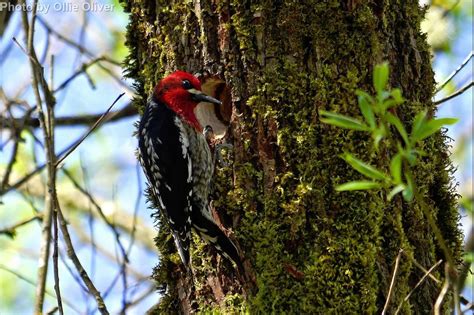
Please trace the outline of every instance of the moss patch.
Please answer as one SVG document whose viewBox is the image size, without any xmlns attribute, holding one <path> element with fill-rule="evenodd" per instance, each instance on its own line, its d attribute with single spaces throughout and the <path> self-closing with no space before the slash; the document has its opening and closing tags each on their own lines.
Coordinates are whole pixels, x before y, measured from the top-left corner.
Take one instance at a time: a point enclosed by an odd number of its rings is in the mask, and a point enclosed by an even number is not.
<svg viewBox="0 0 474 315">
<path fill-rule="evenodd" d="M 224 224 L 233 231 L 255 275 L 255 290 L 245 293 L 233 269 L 215 256 L 214 252 L 197 239 L 194 243 L 192 257 L 196 272 L 196 302 L 203 313 L 272 313 L 376 313 L 383 309 L 395 260 L 400 248 L 428 269 L 443 256 L 417 204 L 407 204 L 397 199 L 389 205 L 383 196 L 374 192 L 339 193 L 334 191 L 334 185 L 361 177 L 338 156 L 346 150 L 375 165 L 387 165 L 388 156 L 375 159 L 367 135 L 320 124 L 318 112 L 321 108 L 357 117 L 359 112 L 354 92 L 356 88 L 370 90 L 372 68 L 378 62 L 387 59 L 392 67 L 391 85 L 402 89 L 408 101 L 397 113 L 408 126 L 417 111 L 427 108 L 434 113 L 431 99 L 434 83 L 428 46 L 418 27 L 424 13 L 416 2 L 335 1 L 235 1 L 201 2 L 182 1 L 127 1 L 126 8 L 130 13 L 127 42 L 131 52 L 126 63 L 127 75 L 135 80 L 138 94 L 135 104 L 141 110 L 148 92 L 164 74 L 178 68 L 190 71 L 206 69 L 221 76 L 231 88 L 234 114 L 228 139 L 233 142 L 235 160 L 232 167 L 216 170 L 212 198 Z M 457 226 L 457 216 L 444 135 L 440 134 L 425 143 L 426 160 L 416 171 L 420 189 L 431 202 L 440 227 L 458 259 L 461 251 L 461 236 Z M 153 275 L 163 290 L 160 312 L 170 313 L 179 308 L 177 288 L 179 261 L 165 223 L 161 224 L 156 241 L 162 258 Z M 399 304 L 421 276 L 409 259 L 402 259 L 389 313 Z M 405 305 L 403 313 L 426 313 L 439 291 L 432 283 L 427 282 Z M 213 275 L 220 279 L 226 297 L 219 302 L 206 279 Z"/>
</svg>

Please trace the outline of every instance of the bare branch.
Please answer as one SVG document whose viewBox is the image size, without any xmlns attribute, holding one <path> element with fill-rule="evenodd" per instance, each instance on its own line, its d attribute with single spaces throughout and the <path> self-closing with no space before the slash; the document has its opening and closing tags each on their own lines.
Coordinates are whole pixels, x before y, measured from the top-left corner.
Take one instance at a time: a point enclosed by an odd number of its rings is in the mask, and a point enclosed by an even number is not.
<svg viewBox="0 0 474 315">
<path fill-rule="evenodd" d="M 413 293 L 424 281 L 442 262 L 442 260 L 440 260 L 428 270 L 418 282 L 415 286 L 402 301 L 398 307 L 395 313 L 396 314 L 398 314 L 400 311 L 405 301 L 406 302 L 407 302 Z"/>
<path fill-rule="evenodd" d="M 72 40 L 61 34 L 48 24 L 43 18 L 37 16 L 37 20 L 52 34 L 62 41 L 78 50 L 79 52 L 83 53 L 92 58 L 95 58 L 94 54 L 86 48 Z M 121 67 L 121 63 L 108 57 L 104 56 L 103 60 L 108 62 L 119 67 Z"/>
<path fill-rule="evenodd" d="M 35 175 L 41 171 L 46 167 L 46 164 L 41 164 L 35 169 L 13 184 L 4 189 L 0 190 L 0 196 L 1 196 L 13 190 L 18 188 L 24 184 L 28 181 Z M 75 147 L 76 147 L 83 141 L 83 137 L 81 137 L 59 153 L 57 156 L 62 157 L 68 152 Z M 109 113 L 104 116 L 106 117 L 110 117 L 110 121 L 113 121 L 116 117 L 112 115 L 115 113 Z M 101 119 L 100 118 L 105 115 L 103 114 L 97 119 Z M 121 111 L 118 111 L 117 114 L 118 116 Z M 103 125 L 102 123 L 101 125 L 95 127 L 99 127 Z M 125 115 L 124 113 L 120 115 Z M 125 116 L 121 116 L 121 118 Z M 102 119 L 105 120 L 105 118 Z"/>
<path fill-rule="evenodd" d="M 53 28 L 45 21 L 40 17 L 38 17 L 38 21 L 52 34 L 62 41 L 78 50 L 80 52 L 86 55 L 90 58 L 95 59 L 97 58 L 93 53 L 83 46 L 64 36 L 58 32 Z M 130 87 L 127 85 L 108 68 L 104 66 L 99 62 L 98 65 L 101 69 L 111 76 L 118 84 L 130 91 Z M 106 56 L 102 56 L 104 62 L 105 61 L 116 66 L 121 67 L 121 63 Z"/>
<path fill-rule="evenodd" d="M 121 314 L 126 314 L 126 312 L 129 308 L 134 306 L 138 304 L 146 298 L 156 290 L 157 289 L 153 286 L 152 286 L 133 301 L 127 303 L 122 309 L 120 313 Z"/>
<path fill-rule="evenodd" d="M 73 184 L 81 193 L 85 195 L 94 206 L 102 219 L 111 230 L 113 233 L 121 251 L 123 258 L 123 262 L 124 264 L 128 262 L 127 254 L 122 243 L 120 239 L 120 234 L 113 223 L 110 222 L 102 210 L 102 209 L 95 200 L 90 193 L 89 193 L 82 187 L 79 184 L 73 177 L 67 169 L 63 169 L 64 174 L 70 179 Z"/>
<path fill-rule="evenodd" d="M 14 237 L 14 236 L 16 233 L 16 229 L 23 226 L 28 224 L 36 220 L 42 220 L 42 218 L 41 214 L 38 214 L 28 219 L 24 220 L 21 221 L 9 227 L 8 227 L 1 229 L 0 230 L 0 234 L 5 234 L 10 237 Z"/>
<path fill-rule="evenodd" d="M 58 212 L 58 217 L 60 225 L 60 228 L 64 238 L 68 256 L 70 258 L 88 289 L 90 294 L 92 294 L 96 300 L 98 309 L 101 314 L 109 314 L 109 313 L 99 291 L 98 291 L 85 270 L 76 254 L 68 231 L 67 224 L 59 204 L 56 204 L 56 208 Z"/>
<path fill-rule="evenodd" d="M 445 296 L 448 291 L 450 285 L 449 282 L 448 278 L 446 278 L 444 282 L 443 286 L 437 299 L 436 300 L 434 307 L 434 315 L 440 315 L 440 308 Z"/>
<path fill-rule="evenodd" d="M 83 227 L 73 222 L 69 222 L 74 230 L 75 234 L 82 243 L 87 244 L 92 244 L 92 239 L 84 231 Z M 97 252 L 109 261 L 113 262 L 117 261 L 115 255 L 110 250 L 110 248 L 102 246 L 100 244 L 96 246 Z M 130 275 L 134 277 L 138 281 L 143 281 L 150 282 L 152 281 L 148 275 L 143 274 L 136 270 L 128 266 L 128 270 L 130 271 Z"/>
<path fill-rule="evenodd" d="M 97 126 L 101 124 L 101 123 L 112 108 L 125 93 L 121 93 L 109 107 L 101 116 L 91 127 L 81 138 L 79 141 L 78 141 L 59 159 L 58 160 L 55 165 L 56 167 L 62 163 L 82 142 L 92 133 Z"/>
<path fill-rule="evenodd" d="M 55 126 L 67 126 L 86 125 L 90 125 L 97 121 L 103 114 L 92 114 L 77 116 L 73 116 L 55 117 Z M 39 118 L 34 118 L 28 117 L 24 119 L 24 124 L 22 124 L 23 118 L 12 118 L 0 117 L 0 129 L 3 128 L 3 129 L 10 128 L 16 124 L 20 128 L 31 127 L 36 128 L 40 126 Z M 108 122 L 114 122 L 119 120 L 137 115 L 138 111 L 130 103 L 121 109 L 116 111 L 112 111 L 107 114 L 104 119 L 103 123 Z"/>
<path fill-rule="evenodd" d="M 43 91 L 47 105 L 52 108 L 54 105 L 54 100 L 49 91 L 43 76 L 43 69 L 37 60 L 33 44 L 34 32 L 34 25 L 36 17 L 37 1 L 34 0 L 32 5 L 31 22 L 28 24 L 28 15 L 26 10 L 22 10 L 22 18 L 24 31 L 27 35 L 27 47 L 26 52 L 14 37 L 13 39 L 17 44 L 29 57 L 33 83 L 32 85 L 37 104 L 37 108 L 44 132 L 44 137 L 47 149 L 46 157 L 48 169 L 48 175 L 55 173 L 55 170 L 51 171 L 54 161 L 50 159 L 51 155 L 55 157 L 54 152 L 49 150 L 55 148 L 51 146 L 50 130 L 48 130 L 48 125 L 45 121 L 42 105 L 42 101 L 40 93 L 40 86 Z M 45 208 L 43 214 L 43 221 L 41 243 L 39 264 L 38 267 L 38 282 L 35 299 L 34 309 L 36 314 L 43 313 L 43 308 L 49 257 L 51 234 L 51 224 L 53 207 L 51 207 L 53 200 L 49 188 L 45 196 Z M 54 186 L 54 179 L 49 176 L 48 177 L 48 187 Z M 25 5 L 25 0 L 22 0 L 20 4 Z"/>
<path fill-rule="evenodd" d="M 440 280 L 435 277 L 430 273 L 429 273 L 427 269 L 426 269 L 414 259 L 412 258 L 404 252 L 404 255 L 408 258 L 412 260 L 415 266 L 421 270 L 426 274 L 434 281 L 439 284 L 442 283 Z"/>
<path fill-rule="evenodd" d="M 17 157 L 20 139 L 20 134 L 16 131 L 14 131 L 15 135 L 14 134 L 15 139 L 14 141 L 10 159 L 7 165 L 0 187 L 1 190 L 3 190 L 7 187 L 9 180 L 11 172 L 16 161 L 16 157 Z"/>
<path fill-rule="evenodd" d="M 473 56 L 474 55 L 474 51 L 471 51 L 465 59 L 458 68 L 454 71 L 436 88 L 435 93 L 435 94 L 442 90 L 446 84 L 456 76 L 468 63 Z"/>
<path fill-rule="evenodd" d="M 36 287 L 38 285 L 34 281 L 29 279 L 21 274 L 13 270 L 2 264 L 0 264 L 0 270 L 3 270 L 10 273 L 14 275 L 20 279 L 32 285 L 32 286 Z M 77 313 L 79 314 L 83 313 L 80 310 L 75 307 L 73 303 L 65 299 L 64 300 L 65 304 Z M 45 292 L 48 295 L 53 298 L 56 298 L 55 294 L 46 289 Z"/>
<path fill-rule="evenodd" d="M 64 81 L 55 89 L 54 88 L 54 93 L 55 93 L 63 89 L 72 81 L 80 75 L 84 73 L 87 74 L 87 69 L 92 66 L 101 61 L 105 60 L 105 57 L 102 56 L 94 59 L 87 63 L 83 63 L 81 67 L 68 78 Z"/>
<path fill-rule="evenodd" d="M 472 302 L 471 302 L 467 304 L 465 309 L 463 310 L 461 314 L 467 314 L 469 310 L 470 311 L 473 311 L 474 309 L 474 303 Z"/>
<path fill-rule="evenodd" d="M 447 101 L 460 95 L 466 91 L 471 87 L 474 85 L 474 81 L 472 81 L 462 87 L 458 90 L 450 95 L 444 98 L 434 102 L 434 105 L 439 105 Z"/>
<path fill-rule="evenodd" d="M 391 281 L 388 294 L 387 293 L 387 298 L 383 309 L 381 314 L 383 315 L 387 313 L 386 312 L 388 308 L 389 302 L 391 297 L 395 282 L 396 277 L 398 270 L 399 264 L 401 257 L 401 256 L 404 251 L 403 249 L 400 249 L 398 254 L 396 258 L 395 265 L 393 272 Z"/>
</svg>

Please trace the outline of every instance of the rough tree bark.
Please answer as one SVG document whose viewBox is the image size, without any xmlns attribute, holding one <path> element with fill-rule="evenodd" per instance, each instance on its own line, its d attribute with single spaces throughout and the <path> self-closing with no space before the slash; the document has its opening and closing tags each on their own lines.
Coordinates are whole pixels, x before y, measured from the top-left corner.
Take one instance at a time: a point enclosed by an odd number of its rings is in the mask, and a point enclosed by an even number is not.
<svg viewBox="0 0 474 315">
<path fill-rule="evenodd" d="M 362 133 L 339 129 L 320 123 L 318 111 L 322 109 L 360 117 L 354 90 L 359 88 L 371 91 L 372 68 L 377 63 L 388 59 L 391 69 L 390 86 L 401 88 L 407 101 L 397 112 L 407 125 L 421 109 L 436 110 L 431 101 L 434 85 L 429 48 L 419 26 L 424 13 L 417 0 L 399 1 L 264 1 L 204 0 L 146 1 L 130 0 L 124 5 L 130 16 L 127 43 L 131 53 L 126 63 L 128 76 L 136 80 L 137 98 L 134 104 L 141 110 L 151 89 L 165 74 L 178 69 L 194 72 L 205 70 L 226 83 L 216 93 L 225 101 L 224 110 L 231 109 L 230 125 L 225 139 L 234 146 L 232 166 L 217 169 L 214 181 L 213 206 L 232 237 L 237 240 L 244 254 L 250 279 L 245 280 L 211 250 L 195 237 L 191 261 L 195 271 L 195 291 L 191 294 L 167 227 L 161 223 L 156 242 L 161 258 L 153 274 L 164 295 L 155 311 L 159 313 L 186 313 L 196 309 L 202 311 L 266 313 L 273 312 L 327 314 L 375 313 L 381 311 L 386 300 L 395 259 L 400 248 L 427 269 L 443 256 L 432 232 L 417 203 L 407 204 L 399 197 L 390 204 L 382 194 L 374 192 L 335 192 L 334 185 L 361 177 L 337 156 L 347 150 L 381 168 L 387 165 L 387 158 L 370 156 L 370 138 Z M 426 157 L 416 171 L 420 190 L 428 200 L 439 225 L 456 258 L 460 256 L 461 236 L 457 226 L 456 197 L 451 183 L 446 138 L 442 133 L 424 142 Z M 402 258 L 388 313 L 392 313 L 423 274 L 414 266 L 413 259 Z M 434 281 L 426 280 L 403 307 L 402 314 L 429 314 L 440 288 Z"/>
</svg>

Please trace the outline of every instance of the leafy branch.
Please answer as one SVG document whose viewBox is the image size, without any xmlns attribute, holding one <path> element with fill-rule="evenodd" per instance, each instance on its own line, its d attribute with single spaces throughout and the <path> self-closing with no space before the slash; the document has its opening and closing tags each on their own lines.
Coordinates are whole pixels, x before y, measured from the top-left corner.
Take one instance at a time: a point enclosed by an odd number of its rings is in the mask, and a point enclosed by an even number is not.
<svg viewBox="0 0 474 315">
<path fill-rule="evenodd" d="M 411 132 L 408 132 L 404 125 L 397 116 L 394 108 L 404 102 L 401 91 L 397 88 L 387 89 L 389 74 L 389 67 L 386 62 L 375 67 L 373 77 L 373 85 L 377 95 L 371 95 L 364 91 L 357 90 L 358 104 L 362 114 L 363 120 L 338 114 L 333 112 L 321 111 L 322 122 L 343 128 L 370 133 L 376 154 L 379 150 L 380 142 L 384 139 L 393 153 L 386 168 L 388 172 L 379 169 L 357 158 L 353 154 L 346 152 L 341 157 L 355 170 L 366 177 L 364 180 L 352 181 L 337 186 L 335 190 L 342 191 L 367 190 L 385 190 L 389 201 L 393 199 L 397 194 L 401 193 L 405 201 L 410 202 L 415 199 L 418 203 L 441 248 L 447 261 L 445 287 L 442 289 L 446 291 L 451 287 L 454 293 L 455 307 L 460 312 L 459 295 L 459 289 L 462 279 L 458 276 L 455 268 L 456 264 L 453 255 L 444 238 L 433 216 L 429 204 L 416 185 L 413 169 L 426 154 L 421 148 L 423 140 L 440 131 L 444 126 L 455 124 L 458 120 L 454 118 L 428 118 L 426 109 L 415 116 L 411 127 Z M 443 300 L 444 294 L 440 294 L 437 301 L 438 306 Z M 393 131 L 397 134 L 389 134 Z"/>
<path fill-rule="evenodd" d="M 373 140 L 374 149 L 378 151 L 381 140 L 386 139 L 395 149 L 395 154 L 390 158 L 389 173 L 382 171 L 367 163 L 356 158 L 353 154 L 346 152 L 341 157 L 357 171 L 367 178 L 363 180 L 347 182 L 336 187 L 338 191 L 385 189 L 389 190 L 386 199 L 391 200 L 396 195 L 401 193 L 406 201 L 412 201 L 416 193 L 412 169 L 419 163 L 420 157 L 426 156 L 424 151 L 420 149 L 422 141 L 440 130 L 444 126 L 456 123 L 457 119 L 451 118 L 428 119 L 426 110 L 415 115 L 410 134 L 406 129 L 404 125 L 394 112 L 393 108 L 400 105 L 405 101 L 399 88 L 388 90 L 389 67 L 386 62 L 375 67 L 373 78 L 373 85 L 376 92 L 373 96 L 363 90 L 357 90 L 358 104 L 364 120 L 338 114 L 333 112 L 321 111 L 322 122 L 344 128 L 370 133 Z M 389 137 L 391 130 L 396 130 L 398 135 Z"/>
</svg>

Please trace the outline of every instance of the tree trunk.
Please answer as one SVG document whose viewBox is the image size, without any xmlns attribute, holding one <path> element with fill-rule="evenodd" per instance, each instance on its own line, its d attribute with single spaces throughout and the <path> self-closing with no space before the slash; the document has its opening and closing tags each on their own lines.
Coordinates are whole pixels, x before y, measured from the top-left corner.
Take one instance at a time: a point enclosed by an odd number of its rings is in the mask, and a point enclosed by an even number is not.
<svg viewBox="0 0 474 315">
<path fill-rule="evenodd" d="M 391 315 L 424 273 L 414 266 L 414 260 L 428 269 L 444 256 L 416 201 L 409 204 L 398 198 L 390 202 L 379 192 L 336 192 L 333 186 L 362 177 L 338 157 L 345 151 L 353 152 L 361 159 L 383 168 L 388 164 L 388 155 L 370 153 L 371 139 L 364 133 L 336 128 L 320 123 L 318 110 L 327 110 L 353 116 L 360 116 L 354 91 L 358 88 L 372 92 L 372 71 L 375 64 L 387 60 L 391 68 L 390 86 L 401 88 L 406 101 L 396 112 L 408 126 L 417 112 L 427 109 L 434 114 L 435 108 L 431 101 L 434 85 L 429 48 L 419 26 L 424 14 L 417 0 L 399 1 L 239 1 L 209 0 L 141 1 L 131 0 L 124 4 L 131 17 L 128 32 L 129 57 L 126 63 L 129 77 L 135 79 L 138 96 L 134 103 L 141 110 L 152 87 L 166 74 L 177 69 L 193 72 L 205 71 L 226 83 L 215 94 L 224 100 L 223 112 L 231 111 L 230 124 L 224 140 L 233 144 L 233 163 L 229 167 L 217 167 L 213 182 L 212 204 L 225 228 L 238 243 L 244 255 L 248 275 L 240 275 L 211 249 L 195 237 L 192 252 L 194 287 L 186 277 L 166 225 L 161 223 L 156 241 L 161 258 L 153 274 L 164 295 L 155 309 L 156 314 L 199 311 L 267 313 L 349 314 L 380 313 L 386 301 L 396 257 L 400 249 L 404 251 L 387 313 Z M 429 202 L 441 230 L 455 257 L 459 260 L 461 239 L 454 191 L 450 179 L 450 166 L 444 134 L 438 134 L 425 141 L 423 149 L 428 153 L 415 171 L 419 189 Z M 403 314 L 429 314 L 441 286 L 428 278 L 414 293 L 402 309 Z M 436 277 L 443 277 L 442 267 Z"/>
</svg>

